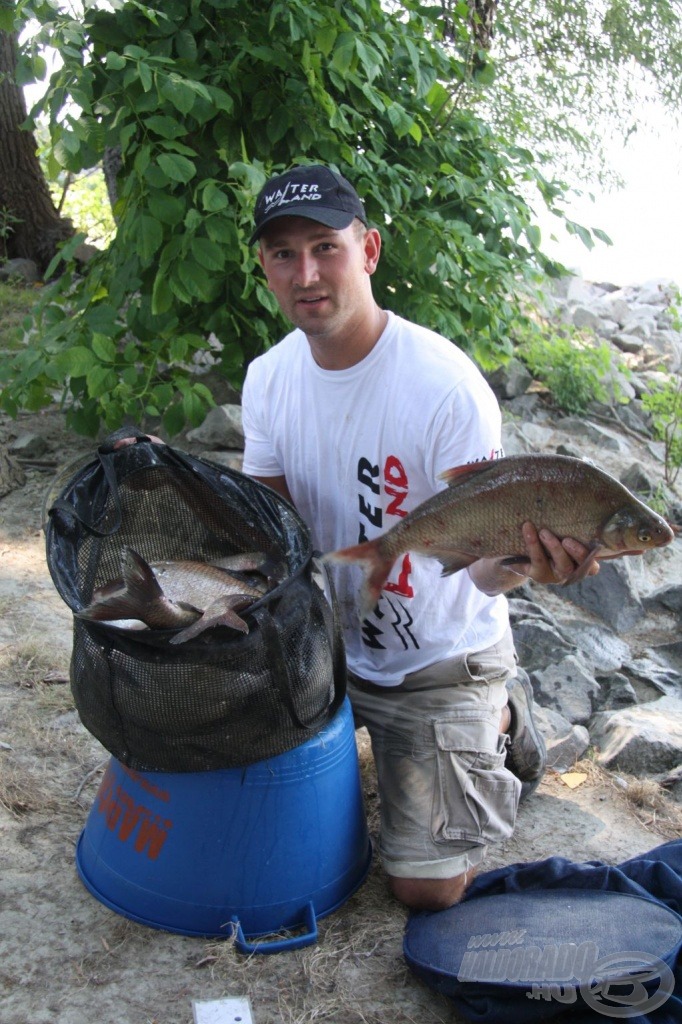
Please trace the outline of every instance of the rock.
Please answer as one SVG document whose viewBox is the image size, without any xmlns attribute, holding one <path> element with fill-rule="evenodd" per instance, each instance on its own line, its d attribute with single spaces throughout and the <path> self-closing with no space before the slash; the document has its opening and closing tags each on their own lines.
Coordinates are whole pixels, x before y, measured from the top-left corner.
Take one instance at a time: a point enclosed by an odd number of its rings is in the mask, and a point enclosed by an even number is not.
<svg viewBox="0 0 682 1024">
<path fill-rule="evenodd" d="M 511 624 L 514 625 L 525 620 L 536 619 L 544 622 L 558 630 L 558 627 L 555 618 L 544 608 L 539 603 L 527 598 L 511 596 L 508 600 L 508 604 Z M 512 594 L 517 594 L 517 591 L 513 591 Z"/>
<path fill-rule="evenodd" d="M 543 621 L 534 619 L 527 619 L 512 626 L 515 645 L 520 663 L 528 673 L 546 668 L 549 665 L 577 652 L 575 646 L 559 635 L 556 628 Z"/>
<path fill-rule="evenodd" d="M 622 669 L 632 683 L 640 701 L 644 702 L 654 700 L 663 695 L 673 695 L 679 692 L 681 680 L 679 674 L 675 670 L 662 666 L 659 662 L 647 657 L 641 657 L 624 662 Z"/>
<path fill-rule="evenodd" d="M 521 428 L 521 433 L 530 446 L 530 451 L 537 451 L 541 450 L 546 446 L 551 445 L 555 432 L 553 427 L 531 422 L 525 422 Z"/>
<path fill-rule="evenodd" d="M 49 450 L 49 446 L 46 440 L 42 436 L 35 434 L 21 434 L 15 441 L 10 444 L 9 449 L 10 454 L 14 456 L 30 459 L 39 459 Z"/>
<path fill-rule="evenodd" d="M 673 676 L 673 686 L 679 686 L 681 694 L 682 692 L 682 656 L 682 641 L 677 640 L 673 642 L 656 646 L 652 651 L 659 660 L 673 672 L 668 674 Z"/>
<path fill-rule="evenodd" d="M 582 452 L 576 447 L 562 443 L 556 446 L 556 454 L 563 455 L 575 458 L 582 458 Z"/>
<path fill-rule="evenodd" d="M 670 610 L 682 618 L 682 584 L 666 584 L 653 592 L 645 598 L 644 605 L 645 609 L 649 610 L 658 606 Z"/>
<path fill-rule="evenodd" d="M 23 486 L 26 482 L 26 475 L 23 469 L 19 463 L 9 455 L 6 449 L 0 448 L 0 498 L 8 494 L 12 491 Z"/>
<path fill-rule="evenodd" d="M 618 671 L 606 676 L 597 676 L 597 680 L 601 687 L 599 703 L 599 710 L 617 710 L 637 704 L 638 700 L 635 690 L 627 676 Z"/>
<path fill-rule="evenodd" d="M 573 725 L 557 712 L 549 708 L 539 707 L 534 712 L 535 721 L 545 740 L 547 749 L 547 763 L 548 767 L 560 772 L 570 769 L 589 747 L 590 737 L 587 729 L 580 725 Z"/>
<path fill-rule="evenodd" d="M 561 429 L 578 438 L 583 437 L 604 450 L 625 454 L 629 452 L 629 443 L 615 431 L 603 426 L 593 423 L 586 419 L 580 419 L 576 417 L 567 417 L 560 422 Z"/>
<path fill-rule="evenodd" d="M 524 395 L 533 379 L 525 364 L 518 359 L 512 358 L 505 364 L 497 369 L 487 377 L 488 383 L 498 398 L 510 399 Z"/>
<path fill-rule="evenodd" d="M 641 777 L 645 773 L 665 772 L 674 769 L 682 760 L 682 707 L 679 701 L 671 697 L 662 697 L 657 701 L 617 711 L 599 712 L 591 719 L 589 729 L 591 741 L 598 752 L 597 759 L 602 765 Z"/>
<path fill-rule="evenodd" d="M 652 493 L 655 489 L 655 485 L 651 475 L 641 462 L 637 461 L 630 464 L 626 471 L 620 475 L 620 482 L 631 491 L 647 494 Z"/>
<path fill-rule="evenodd" d="M 583 306 L 578 306 L 573 310 L 572 321 L 575 327 L 579 328 L 588 328 L 597 332 L 601 321 L 599 316 L 590 308 Z"/>
<path fill-rule="evenodd" d="M 602 561 L 599 574 L 561 588 L 558 592 L 560 596 L 594 613 L 617 633 L 627 632 L 644 614 L 643 604 L 638 595 L 637 571 L 641 566 L 642 556 L 631 556 L 626 558 Z"/>
<path fill-rule="evenodd" d="M 596 673 L 609 673 L 620 669 L 631 657 L 630 645 L 603 626 L 572 617 L 561 619 L 561 632 L 574 643 L 585 661 L 589 663 Z"/>
<path fill-rule="evenodd" d="M 535 699 L 538 704 L 558 712 L 571 724 L 586 725 L 599 703 L 600 685 L 578 657 L 570 655 L 557 663 L 551 664 L 545 669 L 535 671 L 530 674 Z"/>
<path fill-rule="evenodd" d="M 536 393 L 527 393 L 512 399 L 506 403 L 505 411 L 514 416 L 526 420 L 534 419 L 539 420 L 548 417 L 548 413 L 543 406 L 541 396 Z"/>
<path fill-rule="evenodd" d="M 188 440 L 202 444 L 211 449 L 239 449 L 243 450 L 244 442 L 241 413 L 241 407 L 237 405 L 220 405 L 210 410 L 201 426 L 188 432 L 187 436 Z"/>
<path fill-rule="evenodd" d="M 244 454 L 242 450 L 220 451 L 209 450 L 201 453 L 201 457 L 235 471 L 242 472 Z"/>
<path fill-rule="evenodd" d="M 644 340 L 638 336 L 619 332 L 618 334 L 614 334 L 611 340 L 620 351 L 628 353 L 640 353 L 644 348 Z"/>
<path fill-rule="evenodd" d="M 14 258 L 6 261 L 0 265 L 0 280 L 4 281 L 8 281 L 14 278 L 29 284 L 35 283 L 41 280 L 40 270 L 35 262 L 29 259 L 19 258 Z"/>
</svg>

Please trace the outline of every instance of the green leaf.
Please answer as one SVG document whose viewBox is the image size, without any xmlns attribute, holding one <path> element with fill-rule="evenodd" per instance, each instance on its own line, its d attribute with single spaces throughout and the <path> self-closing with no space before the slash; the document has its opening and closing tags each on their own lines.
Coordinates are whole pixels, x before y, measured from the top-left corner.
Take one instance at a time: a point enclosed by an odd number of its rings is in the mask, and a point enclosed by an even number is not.
<svg viewBox="0 0 682 1024">
<path fill-rule="evenodd" d="M 187 131 L 186 127 L 173 118 L 167 115 L 154 114 L 144 119 L 143 123 L 149 131 L 166 139 L 174 139 L 186 135 Z"/>
<path fill-rule="evenodd" d="M 156 316 L 167 312 L 172 308 L 174 296 L 165 274 L 158 273 L 154 281 L 152 292 L 151 306 L 152 314 Z"/>
<path fill-rule="evenodd" d="M 387 113 L 392 126 L 398 138 L 402 138 L 410 132 L 414 123 L 413 119 L 399 103 L 392 103 L 388 108 Z"/>
<path fill-rule="evenodd" d="M 315 35 L 315 46 L 319 49 L 323 56 L 327 57 L 332 50 L 337 36 L 337 30 L 331 25 L 325 25 L 316 30 Z"/>
<path fill-rule="evenodd" d="M 61 352 L 56 356 L 55 361 L 58 371 L 61 375 L 69 377 L 84 377 L 96 364 L 96 357 L 92 350 L 82 345 L 78 345 Z"/>
<path fill-rule="evenodd" d="M 102 334 L 94 333 L 92 337 L 92 352 L 103 362 L 113 363 L 115 361 L 117 352 L 116 346 L 110 338 Z"/>
<path fill-rule="evenodd" d="M 338 38 L 334 47 L 332 61 L 333 68 L 343 76 L 347 74 L 351 68 L 356 57 L 356 36 L 352 33 L 342 33 Z"/>
<path fill-rule="evenodd" d="M 209 181 L 203 190 L 202 199 L 203 208 L 209 212 L 216 212 L 225 209 L 229 204 L 229 200 L 227 196 L 215 182 Z"/>
<path fill-rule="evenodd" d="M 171 362 L 175 363 L 182 362 L 186 359 L 189 351 L 189 347 L 187 339 L 183 334 L 172 338 L 169 347 L 169 355 Z"/>
<path fill-rule="evenodd" d="M 159 222 L 154 218 L 143 213 L 138 219 L 137 242 L 137 249 L 144 265 L 148 265 L 157 251 L 159 250 L 163 240 L 163 231 Z"/>
<path fill-rule="evenodd" d="M 153 77 L 152 72 L 148 65 L 143 61 L 139 61 L 137 65 L 137 71 L 139 79 L 145 92 L 149 92 L 153 85 Z"/>
<path fill-rule="evenodd" d="M 216 271 L 223 271 L 225 264 L 225 254 L 223 249 L 214 242 L 206 238 L 194 237 L 191 243 L 191 251 L 198 263 L 207 270 Z"/>
<path fill-rule="evenodd" d="M 184 197 L 177 196 L 155 191 L 149 194 L 148 201 L 149 211 L 152 216 L 162 223 L 174 226 L 182 222 L 186 211 L 186 201 Z"/>
<path fill-rule="evenodd" d="M 194 36 L 190 31 L 183 29 L 174 36 L 174 44 L 179 57 L 188 61 L 196 61 L 198 54 L 198 49 Z"/>
<path fill-rule="evenodd" d="M 175 108 L 185 115 L 191 111 L 196 99 L 196 94 L 188 82 L 181 79 L 177 76 L 172 74 L 162 82 L 160 89 L 162 95 L 172 103 Z"/>
<path fill-rule="evenodd" d="M 113 51 L 109 51 L 105 56 L 104 62 L 107 69 L 114 71 L 121 70 L 126 67 L 126 60 L 122 55 Z"/>
<path fill-rule="evenodd" d="M 185 424 L 185 416 L 182 407 L 177 403 L 165 409 L 162 419 L 162 423 L 165 431 L 171 436 L 178 434 L 183 428 Z"/>
<path fill-rule="evenodd" d="M 103 396 L 112 388 L 116 385 L 117 379 L 116 373 L 111 369 L 105 366 L 96 365 L 86 373 L 86 383 L 88 392 L 91 397 L 95 398 Z"/>
<path fill-rule="evenodd" d="M 185 184 L 192 179 L 196 173 L 196 167 L 193 161 L 179 154 L 171 153 L 159 154 L 158 163 L 163 172 L 169 180 Z"/>
<path fill-rule="evenodd" d="M 14 28 L 15 12 L 12 6 L 6 7 L 3 5 L 0 9 L 0 30 L 9 34 L 13 32 Z"/>
</svg>

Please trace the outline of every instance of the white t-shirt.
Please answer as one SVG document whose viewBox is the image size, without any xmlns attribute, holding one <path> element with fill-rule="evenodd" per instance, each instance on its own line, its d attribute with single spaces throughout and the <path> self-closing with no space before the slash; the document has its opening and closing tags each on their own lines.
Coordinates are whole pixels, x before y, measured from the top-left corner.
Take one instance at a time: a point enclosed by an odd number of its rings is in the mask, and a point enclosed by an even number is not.
<svg viewBox="0 0 682 1024">
<path fill-rule="evenodd" d="M 249 365 L 241 400 L 245 435 L 244 473 L 260 477 L 284 475 L 294 503 L 310 529 L 315 548 L 325 553 L 375 538 L 445 485 L 437 476 L 448 468 L 502 456 L 500 410 L 491 390 L 468 356 L 444 338 L 390 313 L 387 326 L 369 356 L 349 369 L 328 371 L 315 364 L 305 334 L 297 329 Z M 508 627 L 508 606 L 505 596 L 488 597 L 475 587 L 465 569 L 444 578 L 438 561 L 409 553 L 398 558 L 376 608 L 361 624 L 358 609 L 362 570 L 355 565 L 330 565 L 340 605 L 349 669 L 358 676 L 385 685 L 399 684 L 406 674 L 458 653 L 481 651 L 500 640 Z"/>
</svg>

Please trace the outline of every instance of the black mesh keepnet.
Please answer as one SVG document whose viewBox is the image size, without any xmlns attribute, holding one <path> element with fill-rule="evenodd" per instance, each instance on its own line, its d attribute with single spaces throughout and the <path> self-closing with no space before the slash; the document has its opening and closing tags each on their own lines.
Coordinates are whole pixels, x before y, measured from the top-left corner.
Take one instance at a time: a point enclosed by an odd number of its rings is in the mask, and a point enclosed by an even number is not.
<svg viewBox="0 0 682 1024">
<path fill-rule="evenodd" d="M 174 630 L 137 630 L 75 618 L 71 681 L 76 706 L 85 727 L 120 761 L 133 769 L 181 772 L 240 767 L 291 750 L 325 727 L 345 695 L 345 661 L 333 594 L 327 598 L 318 584 L 308 530 L 292 506 L 270 489 L 242 474 L 138 436 L 138 442 L 113 451 L 107 443 L 98 450 L 96 458 L 81 469 L 50 508 L 46 530 L 48 566 L 58 592 L 75 613 L 88 606 L 95 588 L 120 578 L 122 549 L 129 546 L 149 562 L 184 559 L 206 562 L 237 553 L 263 551 L 281 563 L 281 581 L 266 596 L 239 613 L 250 627 L 247 636 L 217 626 L 182 644 L 170 645 Z"/>
</svg>

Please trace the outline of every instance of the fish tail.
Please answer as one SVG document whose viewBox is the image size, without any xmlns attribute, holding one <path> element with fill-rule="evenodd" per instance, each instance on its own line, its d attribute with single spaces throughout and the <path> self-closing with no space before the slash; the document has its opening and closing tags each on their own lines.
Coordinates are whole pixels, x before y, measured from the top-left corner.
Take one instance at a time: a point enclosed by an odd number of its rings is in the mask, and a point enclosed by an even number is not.
<svg viewBox="0 0 682 1024">
<path fill-rule="evenodd" d="M 129 618 L 147 621 L 149 608 L 152 603 L 164 597 L 162 590 L 151 568 L 145 560 L 132 549 L 125 547 L 122 558 L 122 570 L 124 586 L 108 594 L 95 599 L 91 604 L 77 613 L 77 617 L 95 621 L 104 621 Z"/>
<path fill-rule="evenodd" d="M 397 557 L 386 553 L 379 537 L 376 539 L 330 553 L 323 556 L 322 562 L 351 563 L 356 563 L 360 565 L 365 575 L 364 581 L 361 593 L 361 605 L 360 612 L 363 619 L 371 613 L 377 603 Z"/>
<path fill-rule="evenodd" d="M 149 564 L 136 552 L 131 548 L 125 546 L 122 558 L 122 572 L 128 598 L 133 604 L 143 607 L 153 601 L 164 597 L 163 591 Z"/>
</svg>

